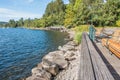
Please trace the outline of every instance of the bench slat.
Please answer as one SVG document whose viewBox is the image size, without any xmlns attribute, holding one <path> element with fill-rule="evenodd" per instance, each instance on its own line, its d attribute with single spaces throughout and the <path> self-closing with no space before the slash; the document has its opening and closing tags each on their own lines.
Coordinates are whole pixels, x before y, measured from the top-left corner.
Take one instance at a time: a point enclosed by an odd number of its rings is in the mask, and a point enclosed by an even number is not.
<svg viewBox="0 0 120 80">
<path fill-rule="evenodd" d="M 98 52 L 96 50 L 94 46 L 89 38 L 87 33 L 83 33 L 82 38 L 81 48 L 80 63 L 80 73 L 79 80 L 114 80 L 113 76 L 112 75 L 105 64 Z"/>
<path fill-rule="evenodd" d="M 90 55 L 88 54 L 89 50 L 88 51 L 88 46 L 85 45 L 87 45 L 86 42 L 87 44 L 85 37 L 85 35 L 82 35 L 82 42 L 81 46 L 84 46 L 82 47 L 81 48 L 80 64 L 80 78 L 79 76 L 80 79 L 78 80 L 95 80 L 94 73 L 93 74 L 92 64 L 90 59 Z"/>
<path fill-rule="evenodd" d="M 88 47 L 90 52 L 90 56 L 91 56 L 94 69 L 95 73 L 96 80 L 114 80 L 113 76 L 112 75 L 108 69 L 104 62 L 97 51 L 96 50 L 94 46 L 89 38 L 87 33 L 85 33 L 87 42 L 88 43 Z"/>
</svg>

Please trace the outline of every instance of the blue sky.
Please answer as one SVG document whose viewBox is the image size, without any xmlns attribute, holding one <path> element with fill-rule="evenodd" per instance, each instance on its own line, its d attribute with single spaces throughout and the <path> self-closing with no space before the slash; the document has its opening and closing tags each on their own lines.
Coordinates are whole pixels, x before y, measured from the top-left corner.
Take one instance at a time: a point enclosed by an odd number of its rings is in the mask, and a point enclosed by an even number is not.
<svg viewBox="0 0 120 80">
<path fill-rule="evenodd" d="M 46 7 L 48 3 L 52 1 L 53 0 L 0 0 L 0 21 L 9 21 L 9 19 L 13 19 L 17 20 L 21 18 L 22 17 L 25 19 L 29 18 L 33 18 L 31 19 L 36 18 L 40 18 L 44 13 Z M 66 4 L 70 1 L 66 0 L 63 0 L 65 4 L 66 2 Z"/>
</svg>

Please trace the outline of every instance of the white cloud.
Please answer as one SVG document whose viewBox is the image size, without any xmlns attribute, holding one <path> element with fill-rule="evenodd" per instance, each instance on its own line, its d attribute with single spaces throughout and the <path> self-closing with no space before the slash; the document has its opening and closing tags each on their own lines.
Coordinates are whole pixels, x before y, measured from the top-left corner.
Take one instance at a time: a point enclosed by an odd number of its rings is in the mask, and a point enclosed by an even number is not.
<svg viewBox="0 0 120 80">
<path fill-rule="evenodd" d="M 43 15 L 31 13 L 18 11 L 5 8 L 0 8 L 0 21 L 8 20 L 7 21 L 10 19 L 14 19 L 17 20 L 21 18 L 22 16 L 24 19 L 31 18 L 33 19 L 34 18 L 39 18 Z"/>
</svg>

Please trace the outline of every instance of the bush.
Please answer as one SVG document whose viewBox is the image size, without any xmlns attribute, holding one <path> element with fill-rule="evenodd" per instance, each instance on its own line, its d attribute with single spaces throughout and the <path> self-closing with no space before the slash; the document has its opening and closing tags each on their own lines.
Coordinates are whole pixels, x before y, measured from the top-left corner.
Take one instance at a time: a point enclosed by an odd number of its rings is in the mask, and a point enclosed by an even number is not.
<svg viewBox="0 0 120 80">
<path fill-rule="evenodd" d="M 84 32 L 84 31 L 88 32 L 88 25 L 82 25 L 78 26 L 75 26 L 77 27 L 73 28 L 75 31 L 76 32 Z"/>
<path fill-rule="evenodd" d="M 78 45 L 81 41 L 83 31 L 84 32 L 88 32 L 89 28 L 88 30 L 88 25 L 82 25 L 78 26 L 72 29 L 75 31 L 75 34 L 74 40 Z"/>
<path fill-rule="evenodd" d="M 120 20 L 118 20 L 117 22 L 116 20 L 116 25 L 120 27 Z"/>
<path fill-rule="evenodd" d="M 82 35 L 82 32 L 79 32 L 75 34 L 74 40 L 76 44 L 80 44 Z"/>
</svg>

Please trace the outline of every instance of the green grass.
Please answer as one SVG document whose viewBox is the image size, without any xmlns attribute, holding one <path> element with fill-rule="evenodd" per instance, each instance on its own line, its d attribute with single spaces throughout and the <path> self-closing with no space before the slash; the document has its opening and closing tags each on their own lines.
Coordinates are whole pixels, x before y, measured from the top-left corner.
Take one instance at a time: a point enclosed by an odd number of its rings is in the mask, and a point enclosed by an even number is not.
<svg viewBox="0 0 120 80">
<path fill-rule="evenodd" d="M 75 35 L 74 40 L 76 43 L 76 44 L 80 44 L 81 43 L 82 33 L 84 32 L 88 32 L 88 25 L 82 25 L 78 26 L 72 29 L 75 31 Z"/>
<path fill-rule="evenodd" d="M 82 36 L 82 32 L 77 32 L 75 35 L 74 40 L 76 44 L 80 44 Z"/>
</svg>

